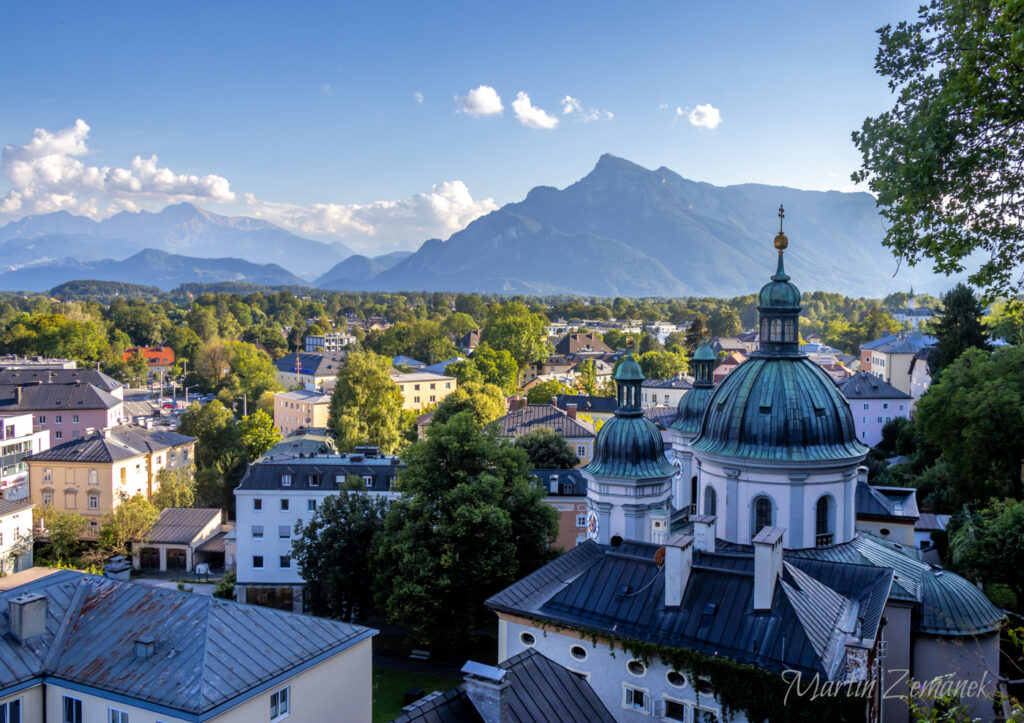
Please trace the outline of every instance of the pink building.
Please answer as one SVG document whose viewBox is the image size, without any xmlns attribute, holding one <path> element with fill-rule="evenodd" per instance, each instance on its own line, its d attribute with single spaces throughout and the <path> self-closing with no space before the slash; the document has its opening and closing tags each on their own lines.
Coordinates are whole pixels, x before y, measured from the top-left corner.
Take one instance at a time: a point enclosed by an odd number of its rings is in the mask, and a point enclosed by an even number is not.
<svg viewBox="0 0 1024 723">
<path fill-rule="evenodd" d="M 0 412 L 8 413 L 19 412 L 32 414 L 34 427 L 50 432 L 50 446 L 84 437 L 88 430 L 104 429 L 116 425 L 124 416 L 122 384 L 93 368 L 66 370 L 17 370 L 0 372 Z"/>
</svg>

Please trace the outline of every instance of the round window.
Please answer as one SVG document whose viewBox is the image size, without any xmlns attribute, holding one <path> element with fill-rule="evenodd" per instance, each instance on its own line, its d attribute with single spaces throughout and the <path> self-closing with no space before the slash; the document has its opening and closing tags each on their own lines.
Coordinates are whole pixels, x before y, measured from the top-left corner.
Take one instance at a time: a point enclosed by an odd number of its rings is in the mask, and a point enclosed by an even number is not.
<svg viewBox="0 0 1024 723">
<path fill-rule="evenodd" d="M 643 676 L 646 672 L 645 666 L 639 661 L 634 659 L 627 663 L 627 670 L 633 675 L 638 677 Z"/>
<path fill-rule="evenodd" d="M 882 536 L 887 536 L 890 534 L 890 530 L 887 528 L 881 528 L 879 531 Z"/>
<path fill-rule="evenodd" d="M 522 632 L 519 637 L 522 644 L 526 646 L 531 647 L 535 644 L 535 637 L 532 633 L 526 632 Z"/>
<path fill-rule="evenodd" d="M 570 653 L 574 659 L 579 660 L 585 660 L 587 657 L 587 651 L 583 646 L 579 645 L 573 645 L 570 649 Z"/>
<path fill-rule="evenodd" d="M 702 695 L 711 695 L 713 692 L 713 688 L 709 680 L 702 678 L 697 680 L 695 687 L 698 693 Z"/>
<path fill-rule="evenodd" d="M 684 687 L 685 683 L 685 678 L 678 670 L 672 670 L 666 673 L 667 682 L 674 687 Z"/>
<path fill-rule="evenodd" d="M 623 538 L 619 535 L 615 535 L 610 538 L 610 543 L 613 547 L 617 547 L 621 546 L 623 542 Z"/>
</svg>

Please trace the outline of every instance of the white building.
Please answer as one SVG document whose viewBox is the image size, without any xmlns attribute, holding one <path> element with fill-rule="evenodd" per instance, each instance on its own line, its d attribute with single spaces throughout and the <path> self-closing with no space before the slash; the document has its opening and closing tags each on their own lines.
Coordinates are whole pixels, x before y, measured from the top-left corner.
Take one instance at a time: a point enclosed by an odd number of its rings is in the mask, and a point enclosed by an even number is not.
<svg viewBox="0 0 1024 723">
<path fill-rule="evenodd" d="M 32 567 L 33 561 L 33 539 L 32 532 L 34 503 L 26 499 L 16 501 L 0 499 L 0 574 L 7 575 Z"/>
<path fill-rule="evenodd" d="M 397 456 L 381 454 L 376 447 L 356 447 L 356 452 L 302 457 L 290 455 L 267 455 L 251 465 L 234 492 L 236 504 L 236 600 L 302 612 L 303 581 L 291 558 L 292 539 L 296 525 L 309 520 L 324 499 L 344 488 L 349 475 L 362 478 L 365 491 L 391 499 L 397 496 L 391 489 L 402 466 Z"/>
<path fill-rule="evenodd" d="M 840 390 L 848 401 L 854 420 L 858 440 L 863 444 L 870 447 L 876 446 L 882 440 L 882 427 L 896 417 L 910 418 L 913 401 L 912 397 L 872 374 L 865 372 L 861 372 L 838 384 Z"/>
<path fill-rule="evenodd" d="M 0 414 L 0 497 L 9 500 L 17 500 L 26 499 L 29 495 L 29 476 L 28 465 L 24 460 L 31 455 L 50 448 L 50 434 L 47 429 L 33 427 L 34 415 L 30 412 Z"/>
<path fill-rule="evenodd" d="M 680 373 L 668 379 L 645 379 L 642 385 L 642 391 L 641 404 L 645 408 L 661 405 L 676 408 L 682 399 L 692 388 L 692 379 Z"/>
<path fill-rule="evenodd" d="M 336 352 L 346 350 L 349 346 L 357 341 L 355 336 L 342 332 L 333 332 L 320 335 L 305 336 L 304 345 L 305 352 Z"/>
</svg>

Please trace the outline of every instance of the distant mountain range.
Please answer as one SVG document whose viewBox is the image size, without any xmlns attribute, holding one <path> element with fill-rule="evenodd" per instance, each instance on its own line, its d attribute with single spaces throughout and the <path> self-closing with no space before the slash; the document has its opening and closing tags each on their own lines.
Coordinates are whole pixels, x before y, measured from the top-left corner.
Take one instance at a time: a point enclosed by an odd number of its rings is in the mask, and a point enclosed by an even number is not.
<svg viewBox="0 0 1024 723">
<path fill-rule="evenodd" d="M 283 285 L 307 286 L 308 283 L 276 264 L 259 265 L 239 258 L 198 258 L 175 255 L 148 248 L 124 260 L 105 259 L 97 261 L 81 262 L 72 259 L 43 265 L 31 266 L 0 274 L 0 288 L 25 291 L 45 291 L 71 280 L 130 281 L 169 290 L 185 283 L 206 283 L 234 281 L 274 286 Z"/>
<path fill-rule="evenodd" d="M 122 213 L 100 222 L 62 212 L 28 217 L 0 228 L 0 260 L 10 271 L 0 275 L 0 289 L 47 289 L 70 279 L 119 280 L 167 288 L 178 283 L 224 281 L 315 286 L 326 289 L 397 291 L 411 290 L 618 296 L 727 296 L 754 293 L 776 267 L 771 241 L 777 231 L 779 203 L 786 207 L 785 229 L 790 241 L 785 266 L 800 288 L 875 297 L 912 285 L 921 290 L 938 291 L 951 283 L 925 269 L 899 268 L 890 251 L 881 246 L 884 230 L 872 197 L 865 193 L 820 192 L 754 184 L 720 187 L 688 180 L 666 168 L 651 170 L 606 153 L 587 176 L 564 189 L 537 186 L 523 199 L 480 218 L 446 240 L 428 239 L 415 253 L 399 252 L 373 257 L 355 254 L 343 244 L 308 240 L 257 218 L 220 216 L 185 203 L 156 212 Z"/>
<path fill-rule="evenodd" d="M 27 217 L 0 228 L 0 259 L 6 268 L 68 264 L 68 258 L 80 263 L 107 259 L 124 259 L 147 248 L 178 255 L 200 258 L 243 258 L 255 264 L 277 264 L 285 266 L 298 275 L 313 279 L 327 268 L 353 255 L 353 251 L 340 242 L 326 243 L 297 236 L 271 223 L 247 217 L 228 217 L 209 212 L 186 203 L 166 207 L 160 212 L 122 212 L 99 222 L 63 211 Z"/>
</svg>

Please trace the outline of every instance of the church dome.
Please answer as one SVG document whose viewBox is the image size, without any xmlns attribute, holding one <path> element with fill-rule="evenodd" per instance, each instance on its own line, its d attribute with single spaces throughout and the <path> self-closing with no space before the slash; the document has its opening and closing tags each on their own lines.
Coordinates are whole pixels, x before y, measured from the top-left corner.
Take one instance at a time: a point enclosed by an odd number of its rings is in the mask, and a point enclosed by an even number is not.
<svg viewBox="0 0 1024 723">
<path fill-rule="evenodd" d="M 669 428 L 685 433 L 694 434 L 699 432 L 702 418 L 708 401 L 713 394 L 712 369 L 717 356 L 707 343 L 699 346 L 692 357 L 691 366 L 695 380 L 692 389 L 683 395 L 678 403 L 676 416 Z"/>
<path fill-rule="evenodd" d="M 644 416 L 640 404 L 641 385 L 645 377 L 630 352 L 618 365 L 614 375 L 617 385 L 618 406 L 613 417 L 602 426 L 595 443 L 592 461 L 583 470 L 595 477 L 607 477 L 637 479 L 669 478 L 677 471 L 665 456 L 663 439 L 656 425 Z"/>
<path fill-rule="evenodd" d="M 830 376 L 798 349 L 799 332 L 800 292 L 789 280 L 783 265 L 783 253 L 789 243 L 781 228 L 783 211 L 780 206 L 780 230 L 774 241 L 779 254 L 777 271 L 759 294 L 760 332 L 759 349 L 724 379 L 708 400 L 699 435 L 692 444 L 693 450 L 729 457 L 777 461 L 851 461 L 863 458 L 869 450 L 857 440 L 853 417 L 847 402 Z"/>
</svg>

